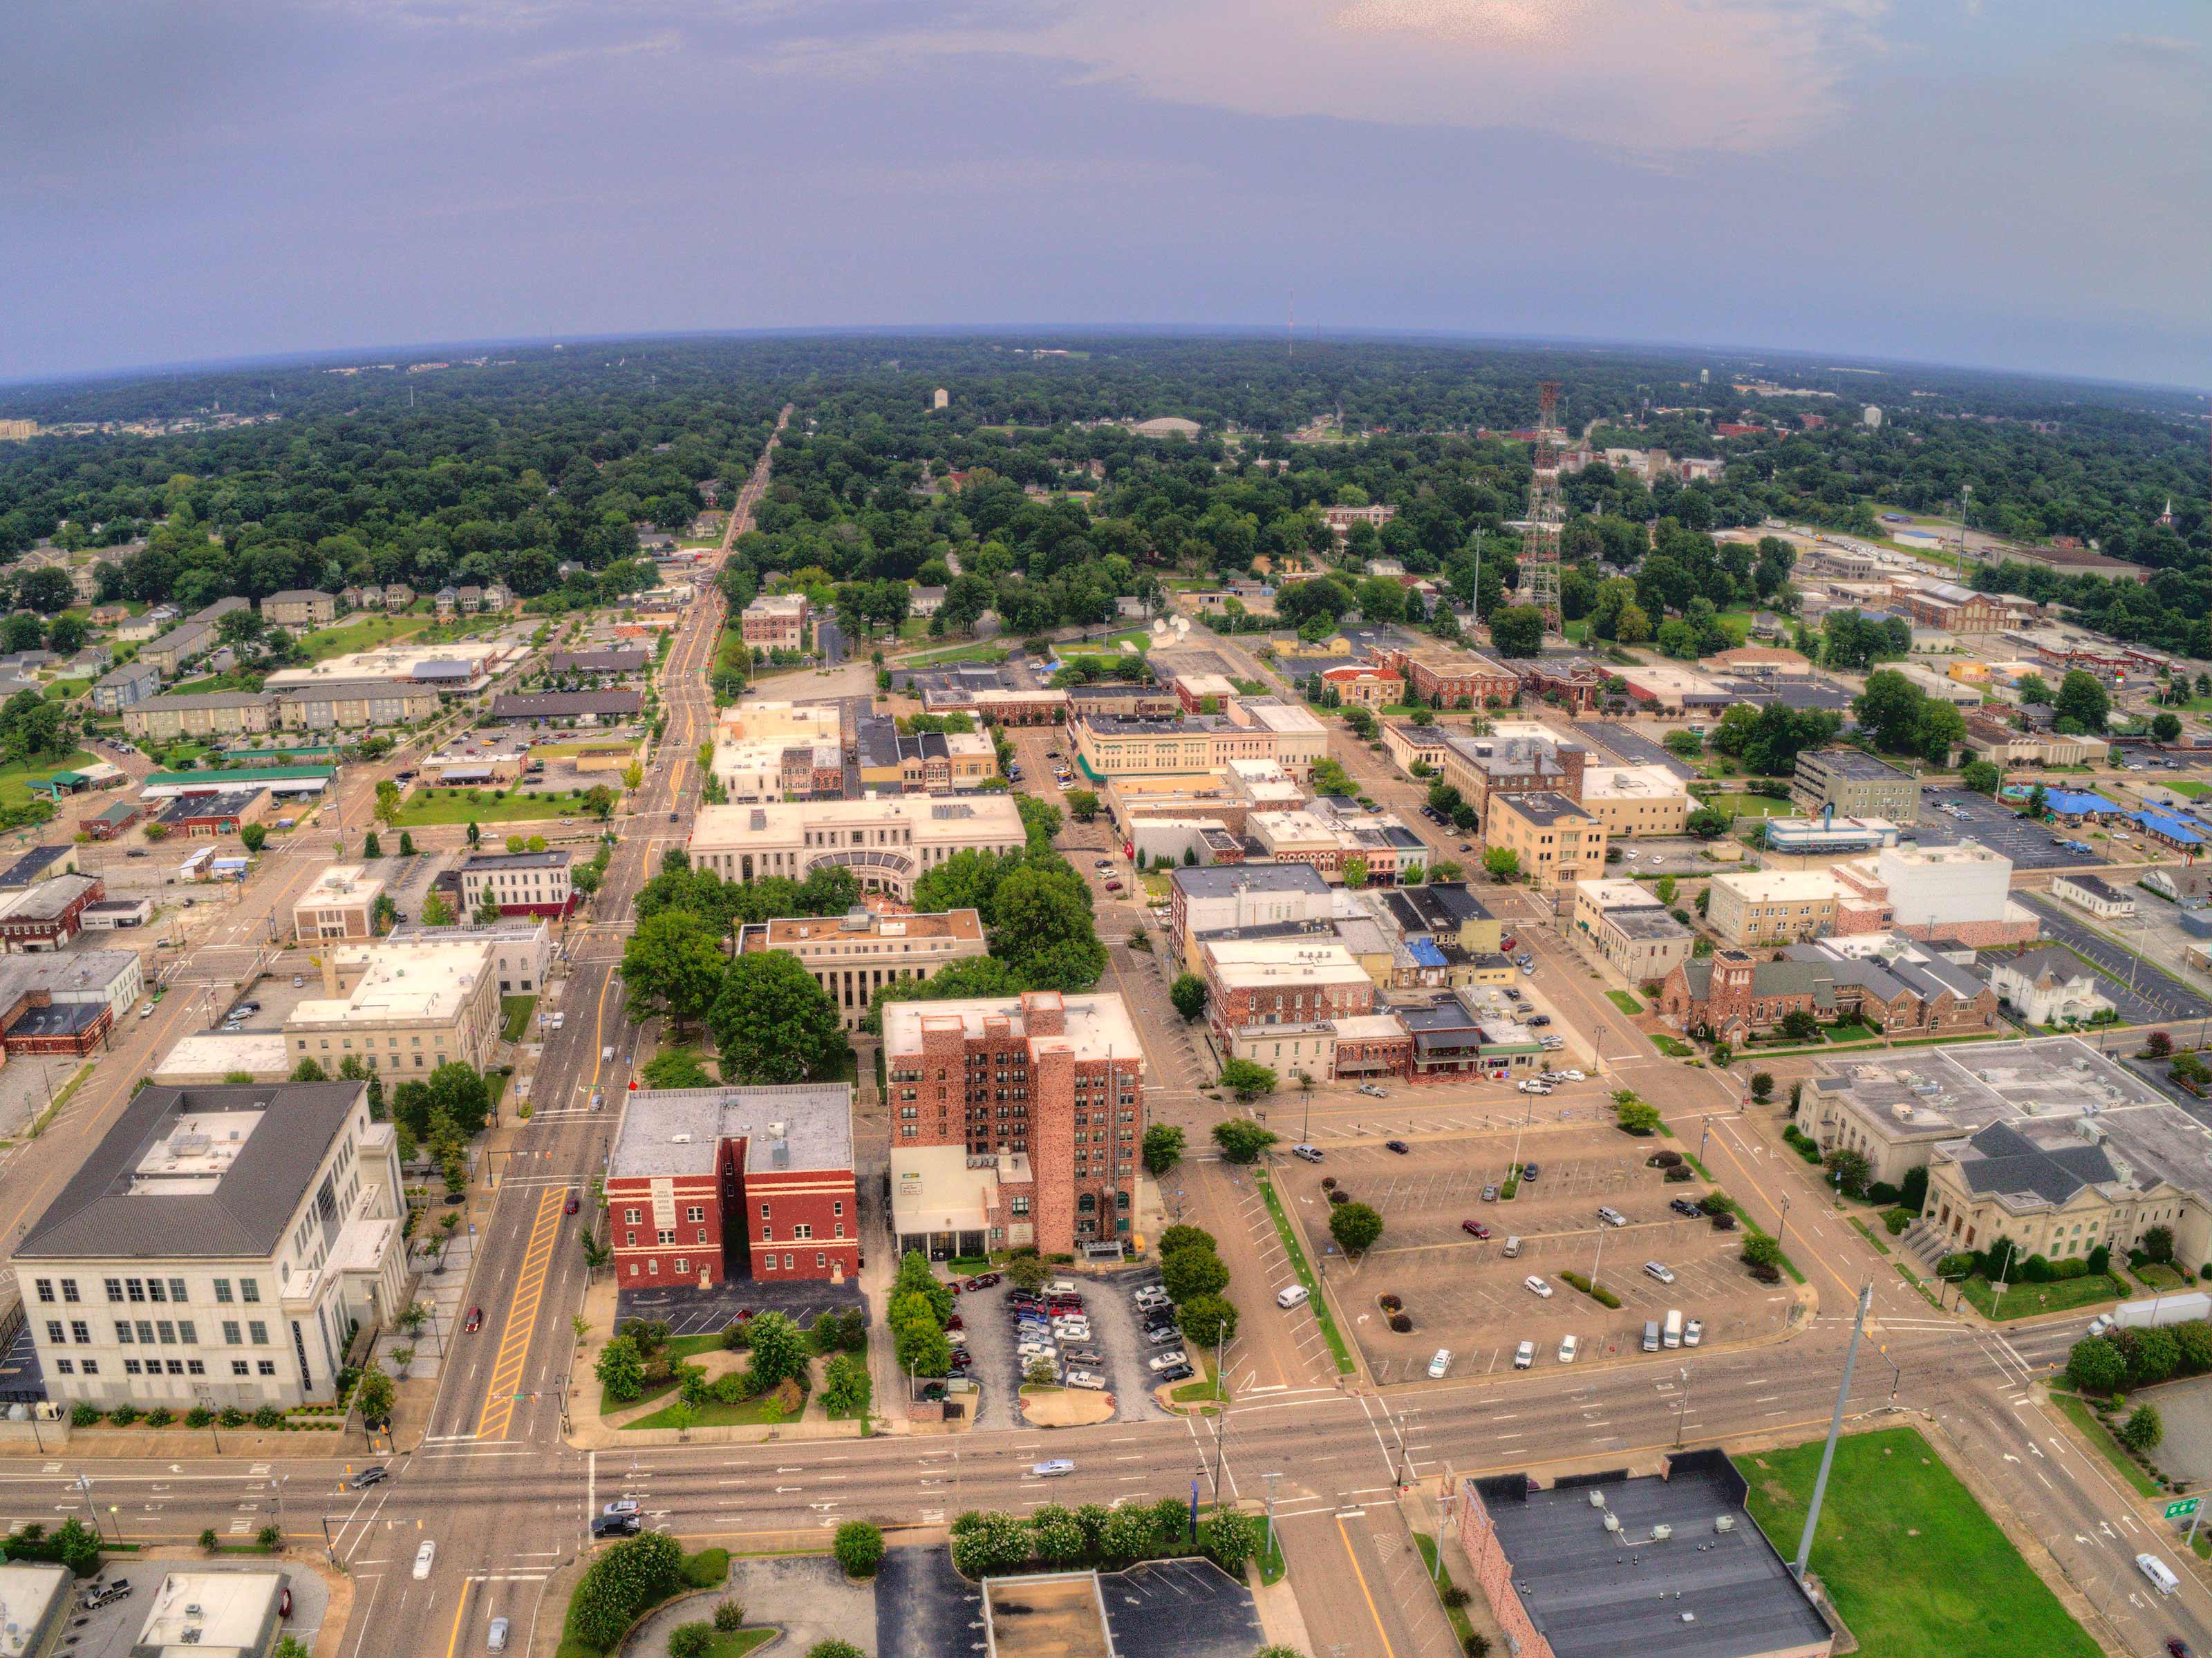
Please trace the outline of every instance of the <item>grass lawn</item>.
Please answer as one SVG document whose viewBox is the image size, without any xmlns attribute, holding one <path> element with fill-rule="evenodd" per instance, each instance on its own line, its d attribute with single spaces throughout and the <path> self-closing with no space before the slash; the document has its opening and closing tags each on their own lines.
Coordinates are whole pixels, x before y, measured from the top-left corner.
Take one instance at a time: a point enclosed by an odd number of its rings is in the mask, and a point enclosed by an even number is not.
<svg viewBox="0 0 2212 1658">
<path fill-rule="evenodd" d="M 29 786 L 33 780 L 42 781 L 63 770 L 77 769 L 96 762 L 99 756 L 78 749 L 59 761 L 42 759 L 0 766 L 0 807 L 22 806 L 33 799 Z"/>
<path fill-rule="evenodd" d="M 2087 1402 L 2071 1392 L 2053 1388 L 2050 1396 L 2081 1433 L 2142 1497 L 2161 1496 L 2160 1489 L 2119 1443 Z"/>
<path fill-rule="evenodd" d="M 1176 1386 L 1170 1393 L 1170 1400 L 1182 1404 L 1193 1404 L 1215 1401 L 1219 1396 L 1217 1391 L 1217 1368 L 1214 1360 L 1205 1349 L 1200 1348 L 1196 1353 L 1202 1376 Z"/>
<path fill-rule="evenodd" d="M 1748 816 L 1764 818 L 1792 817 L 1796 809 L 1790 801 L 1761 795 L 1745 793 L 1717 793 L 1706 798 L 1706 804 L 1717 810 L 1728 811 L 1739 817 Z"/>
<path fill-rule="evenodd" d="M 775 1637 L 779 1632 L 775 1628 L 754 1628 L 717 1633 L 706 1650 L 708 1658 L 742 1658 Z"/>
<path fill-rule="evenodd" d="M 1442 1599 L 1442 1593 L 1453 1586 L 1449 1570 L 1439 1570 L 1437 1541 L 1426 1533 L 1414 1532 L 1413 1540 L 1419 1551 L 1430 1580 Z M 1463 1650 L 1474 1631 L 1472 1625 L 1465 1609 L 1445 1605 L 1444 1612 Z"/>
<path fill-rule="evenodd" d="M 757 1399 L 728 1406 L 713 1399 L 696 1412 L 689 1424 L 694 1428 L 727 1425 L 775 1425 L 799 1419 L 784 1412 L 772 1394 Z M 624 1430 L 672 1428 L 681 1425 L 675 1418 L 676 1405 L 672 1404 L 639 1419 L 623 1424 Z"/>
<path fill-rule="evenodd" d="M 404 615 L 396 618 L 373 612 L 343 624 L 315 630 L 299 637 L 301 649 L 311 663 L 342 654 L 375 649 L 410 638 L 431 625 L 434 616 Z"/>
<path fill-rule="evenodd" d="M 2148 1261 L 2142 1266 L 2130 1268 L 2133 1275 L 2143 1284 L 2155 1290 L 2179 1290 L 2184 1288 L 2186 1281 L 2179 1271 L 2170 1266 Z"/>
<path fill-rule="evenodd" d="M 581 791 L 535 793 L 509 792 L 504 799 L 494 799 L 492 793 L 442 788 L 422 791 L 406 798 L 392 828 L 403 829 L 430 825 L 538 821 L 573 815 L 581 824 L 590 819 L 580 803 Z"/>
<path fill-rule="evenodd" d="M 1995 1293 L 1986 1279 L 1978 1275 L 1963 1281 L 1962 1295 L 1984 1315 L 2000 1321 L 2096 1305 L 2124 1297 L 2128 1288 L 2111 1276 L 2093 1274 L 2076 1278 L 2042 1284 L 2014 1283 L 2008 1284 L 1999 1309 Z"/>
<path fill-rule="evenodd" d="M 966 661 L 1004 661 L 1008 653 L 1006 646 L 995 641 L 984 641 L 948 649 L 930 652 L 900 659 L 897 665 L 908 668 L 933 666 Z"/>
<path fill-rule="evenodd" d="M 519 1042 L 527 1030 L 531 1016 L 538 999 L 535 995 L 506 996 L 501 997 L 502 1035 L 507 1042 Z"/>
<path fill-rule="evenodd" d="M 1899 1429 L 1844 1437 L 1839 1443 L 1810 1560 L 1863 1650 L 1886 1658 L 2091 1658 L 2100 1650 L 1916 1430 Z M 1736 1459 L 1750 1485 L 1748 1508 L 1778 1549 L 1793 1554 L 1822 1448 L 1815 1441 L 1792 1449 Z"/>
<path fill-rule="evenodd" d="M 1623 1012 L 1632 1016 L 1639 1015 L 1644 1010 L 1643 1005 L 1633 996 L 1628 993 L 1617 990 L 1609 990 L 1605 993 L 1607 999 Z"/>
<path fill-rule="evenodd" d="M 2212 786 L 2191 779 L 2173 779 L 2166 780 L 2164 786 L 2192 800 L 2199 799 L 2212 792 Z M 2206 703 L 2208 708 L 2212 708 L 2212 698 L 2198 699 Z"/>
<path fill-rule="evenodd" d="M 1687 1058 L 1692 1055 L 1693 1051 L 1689 1046 L 1673 1037 L 1662 1034 L 1654 1033 L 1650 1035 L 1651 1041 L 1660 1052 L 1671 1057 Z"/>
</svg>

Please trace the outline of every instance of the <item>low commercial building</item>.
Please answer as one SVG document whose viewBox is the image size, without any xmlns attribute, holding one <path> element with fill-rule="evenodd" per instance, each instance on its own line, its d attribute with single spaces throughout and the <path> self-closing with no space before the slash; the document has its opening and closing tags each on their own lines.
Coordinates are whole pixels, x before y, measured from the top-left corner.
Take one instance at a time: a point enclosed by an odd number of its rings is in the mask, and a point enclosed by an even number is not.
<svg viewBox="0 0 2212 1658">
<path fill-rule="evenodd" d="M 98 877 L 64 873 L 0 896 L 0 950 L 11 954 L 50 952 L 61 950 L 81 932 L 83 910 L 105 897 L 105 885 Z"/>
<path fill-rule="evenodd" d="M 652 663 L 651 653 L 639 649 L 602 649 L 581 651 L 556 650 L 549 653 L 546 665 L 547 674 L 556 678 L 580 677 L 599 680 L 629 677 L 645 673 Z"/>
<path fill-rule="evenodd" d="M 1577 802 L 1583 791 L 1589 752 L 1578 744 L 1556 742 L 1548 737 L 1493 736 L 1483 738 L 1453 737 L 1444 740 L 1441 775 L 1480 816 L 1486 813 L 1489 799 L 1494 793 L 1543 791 Z"/>
<path fill-rule="evenodd" d="M 455 941 L 486 946 L 490 952 L 490 969 L 501 995 L 538 995 L 544 990 L 552 967 L 552 949 L 549 923 L 534 916 L 520 915 L 491 922 L 465 920 L 457 925 L 432 929 L 417 921 L 400 924 L 386 938 L 396 945 Z"/>
<path fill-rule="evenodd" d="M 1808 817 L 1819 817 L 1826 806 L 1837 817 L 1885 819 L 1895 824 L 1911 824 L 1919 822 L 1919 785 L 1915 778 L 1856 749 L 1838 748 L 1804 752 L 1798 756 L 1791 784 L 1791 800 Z"/>
<path fill-rule="evenodd" d="M 252 1571 L 170 1571 L 164 1576 L 150 1605 L 131 1658 L 189 1658 L 204 1654 L 210 1658 L 267 1658 L 279 1639 L 285 1574 L 276 1570 Z"/>
<path fill-rule="evenodd" d="M 1768 818 L 1765 826 L 1765 842 L 1769 850 L 1780 856 L 1798 857 L 1828 856 L 1869 852 L 1898 843 L 1898 826 L 1883 818 L 1858 818 L 1826 814 L 1817 817 Z"/>
<path fill-rule="evenodd" d="M 1577 1476 L 1542 1488 L 1533 1475 L 1520 1473 L 1460 1479 L 1454 1520 L 1475 1582 L 1504 1633 L 1509 1649 L 1536 1658 L 1827 1658 L 1836 1643 L 1828 1624 L 1747 1509 L 1747 1483 L 1723 1450 L 1672 1452 L 1660 1477 Z"/>
<path fill-rule="evenodd" d="M 136 660 L 108 671 L 94 682 L 90 695 L 94 711 L 104 714 L 120 714 L 157 695 L 161 681 L 160 670 L 152 663 Z"/>
<path fill-rule="evenodd" d="M 1300 780 L 1310 779 L 1314 763 L 1327 757 L 1328 741 L 1327 727 L 1310 710 L 1273 697 L 1233 698 L 1225 707 L 1231 725 L 1253 732 L 1265 732 L 1273 741 L 1273 751 L 1267 757 L 1289 775 Z M 1225 756 L 1230 764 L 1248 763 L 1262 756 L 1232 753 Z"/>
<path fill-rule="evenodd" d="M 1893 1038 L 1962 1034 L 1991 1029 L 1998 1014 L 1998 993 L 1963 966 L 1896 934 L 1868 938 L 1828 939 L 1786 946 L 1771 959 L 1753 958 L 1747 951 L 1730 949 L 1677 965 L 1662 984 L 1657 1000 L 1659 1012 L 1679 1029 L 1732 1042 L 1773 1032 L 1790 1014 L 1808 1014 L 1823 1023 L 1853 1016 Z"/>
<path fill-rule="evenodd" d="M 2031 943 L 2041 932 L 2038 915 L 2010 897 L 2011 860 L 1974 841 L 1944 846 L 1905 843 L 1886 847 L 1871 858 L 1838 864 L 1831 872 L 1838 886 L 1835 932 L 1841 936 L 1892 930 L 1916 938 L 1951 940 L 1979 950 Z"/>
<path fill-rule="evenodd" d="M 746 881 L 777 875 L 802 881 L 817 866 L 849 868 L 865 891 L 884 891 L 908 901 L 919 876 L 963 849 L 1006 853 L 1026 847 L 1026 832 L 1013 799 L 1002 794 L 984 793 L 949 801 L 915 797 L 705 806 L 696 813 L 688 846 L 695 867 L 712 870 L 726 880 Z"/>
<path fill-rule="evenodd" d="M 1739 946 L 1759 946 L 1807 940 L 1834 932 L 1839 884 L 1829 872 L 1765 871 L 1736 872 L 1714 876 L 1709 884 L 1707 920 L 1716 933 L 1728 944 Z"/>
<path fill-rule="evenodd" d="M 1548 791 L 1492 794 L 1485 811 L 1483 828 L 1485 850 L 1504 848 L 1516 855 L 1520 873 L 1539 891 L 1550 892 L 1583 880 L 1601 878 L 1606 863 L 1607 829 L 1601 819 L 1562 794 Z"/>
<path fill-rule="evenodd" d="M 977 910 L 968 908 L 935 914 L 882 914 L 862 907 L 839 917 L 781 918 L 742 926 L 737 945 L 738 954 L 776 950 L 791 954 L 805 968 L 837 1007 L 845 1029 L 858 1029 L 878 991 L 895 982 L 930 978 L 949 963 L 988 954 L 988 944 Z"/>
<path fill-rule="evenodd" d="M 385 894 L 385 884 L 380 877 L 371 875 L 362 863 L 327 866 L 295 902 L 293 914 L 295 940 L 303 944 L 319 940 L 363 941 L 374 937 L 374 915 L 377 900 Z"/>
<path fill-rule="evenodd" d="M 1413 775 L 1416 764 L 1425 765 L 1428 775 L 1442 772 L 1446 755 L 1447 733 L 1443 726 L 1435 724 L 1421 725 L 1407 719 L 1381 721 L 1381 738 L 1388 757 L 1409 776 Z"/>
<path fill-rule="evenodd" d="M 151 1084 L 182 1088 L 221 1085 L 243 1073 L 254 1082 L 282 1082 L 289 1079 L 294 1069 L 287 1042 L 281 1032 L 216 1031 L 200 1031 L 180 1039 L 146 1074 Z"/>
<path fill-rule="evenodd" d="M 156 820 L 167 833 L 191 838 L 236 835 L 246 824 L 264 821 L 272 814 L 273 800 L 270 791 L 263 786 L 217 791 L 207 790 L 181 794 L 172 799 Z"/>
<path fill-rule="evenodd" d="M 99 901 L 87 905 L 81 916 L 82 925 L 87 930 L 114 930 L 143 926 L 152 919 L 154 901 L 147 896 L 133 899 Z"/>
<path fill-rule="evenodd" d="M 58 1564 L 26 1560 L 0 1563 L 0 1653 L 9 1658 L 49 1658 L 61 1649 L 64 1633 L 74 1614 L 72 1571 Z"/>
<path fill-rule="evenodd" d="M 488 894 L 502 915 L 522 914 L 556 917 L 565 916 L 574 908 L 575 899 L 570 872 L 573 853 L 564 849 L 536 853 L 474 853 L 465 859 L 459 870 L 464 911 L 472 916 L 485 909 Z"/>
<path fill-rule="evenodd" d="M 1264 857 L 1277 863 L 1305 863 L 1327 877 L 1343 880 L 1356 861 L 1364 884 L 1393 885 L 1404 867 L 1426 860 L 1425 844 L 1401 823 L 1389 818 L 1343 815 L 1317 800 L 1311 810 L 1248 813 L 1245 831 Z"/>
<path fill-rule="evenodd" d="M 492 947 L 481 938 L 450 938 L 440 928 L 435 937 L 329 945 L 320 952 L 325 994 L 299 1002 L 283 1026 L 295 1063 L 311 1058 L 332 1075 L 349 1056 L 358 1055 L 371 1070 L 413 1075 L 454 1060 L 482 1071 L 490 1061 L 501 1027 Z"/>
<path fill-rule="evenodd" d="M 642 695 L 636 690 L 604 690 L 600 691 L 534 694 L 501 694 L 494 698 L 489 718 L 501 722 L 594 726 L 605 724 L 617 724 L 636 719 L 642 709 Z"/>
<path fill-rule="evenodd" d="M 115 1025 L 144 993 L 145 980 L 139 954 L 134 950 L 93 949 L 60 955 L 47 953 L 9 957 L 0 969 L 0 1049 L 9 1058 L 27 1054 L 88 1055 L 108 1042 Z"/>
<path fill-rule="evenodd" d="M 1207 943 L 1200 950 L 1209 994 L 1206 1017 L 1223 1054 L 1274 1066 L 1278 1052 L 1269 1048 L 1298 1031 L 1340 1018 L 1364 1016 L 1374 1011 L 1374 981 L 1340 943 L 1296 940 L 1283 941 L 1218 941 Z M 1326 1078 L 1331 1069 L 1324 1064 L 1311 1074 Z"/>
<path fill-rule="evenodd" d="M 1479 653 L 1441 647 L 1408 648 L 1386 645 L 1370 653 L 1375 662 L 1403 676 L 1413 696 L 1434 708 L 1512 707 L 1522 688 L 1519 674 Z"/>
<path fill-rule="evenodd" d="M 1318 871 L 1303 862 L 1178 868 L 1170 875 L 1170 937 L 1171 957 L 1195 973 L 1201 967 L 1194 940 L 1200 934 L 1290 923 L 1326 925 L 1333 914 L 1332 889 Z"/>
<path fill-rule="evenodd" d="M 159 695 L 123 708 L 124 730 L 135 739 L 163 744 L 182 738 L 224 738 L 270 732 L 276 721 L 276 698 L 265 693 L 216 692 Z"/>
<path fill-rule="evenodd" d="M 1577 883 L 1572 920 L 1576 929 L 1617 972 L 1638 985 L 1664 981 L 1673 970 L 1690 959 L 1695 937 L 1646 886 L 1635 881 L 1600 879 Z"/>
<path fill-rule="evenodd" d="M 604 1181 L 617 1284 L 629 1290 L 813 1280 L 842 1284 L 855 1279 L 863 1261 L 851 1129 L 852 1090 L 849 1084 L 629 1092 Z"/>
<path fill-rule="evenodd" d="M 1599 766 L 1584 770 L 1579 804 L 1602 824 L 1609 841 L 1683 834 L 1694 804 L 1680 778 L 1665 766 Z"/>
<path fill-rule="evenodd" d="M 141 814 L 138 805 L 128 800 L 113 800 L 89 817 L 77 819 L 77 830 L 97 841 L 109 841 L 124 833 L 137 822 Z"/>
<path fill-rule="evenodd" d="M 1640 663 L 1620 665 L 1617 672 L 1626 686 L 1630 701 L 1638 714 L 1699 720 L 1713 719 L 1740 697 L 1728 685 L 1694 671 L 1666 664 Z"/>
<path fill-rule="evenodd" d="M 1345 704 L 1375 708 L 1398 705 L 1406 700 L 1406 682 L 1404 677 L 1392 669 L 1370 664 L 1358 664 L 1324 669 L 1321 677 Z"/>
<path fill-rule="evenodd" d="M 1113 714 L 1090 714 L 1073 719 L 1070 729 L 1080 764 L 1090 779 L 1103 782 L 1128 774 L 1201 774 L 1223 769 L 1231 760 L 1275 760 L 1278 744 L 1273 731 L 1237 725 L 1223 715 L 1202 715 L 1160 720 Z"/>
<path fill-rule="evenodd" d="M 342 1082 L 182 1089 L 153 1084 L 140 1090 L 15 1248 L 11 1261 L 50 1398 L 64 1404 L 162 1406 L 179 1412 L 204 1402 L 246 1409 L 331 1400 L 351 1329 L 378 1327 L 408 1303 L 404 1206 L 393 1127 L 372 1121 L 364 1083 Z"/>
</svg>

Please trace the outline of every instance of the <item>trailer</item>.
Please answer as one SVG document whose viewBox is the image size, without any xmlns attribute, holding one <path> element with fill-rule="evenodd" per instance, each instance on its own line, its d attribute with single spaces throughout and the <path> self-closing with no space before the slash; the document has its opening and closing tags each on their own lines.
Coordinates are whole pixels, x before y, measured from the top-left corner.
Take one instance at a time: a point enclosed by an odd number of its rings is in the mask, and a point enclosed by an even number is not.
<svg viewBox="0 0 2212 1658">
<path fill-rule="evenodd" d="M 2102 1335 L 2117 1327 L 2148 1327 L 2212 1318 L 2212 1293 L 2197 1292 L 2163 1294 L 2147 1298 L 2124 1303 L 2093 1321 L 2088 1332 L 2093 1335 Z"/>
</svg>

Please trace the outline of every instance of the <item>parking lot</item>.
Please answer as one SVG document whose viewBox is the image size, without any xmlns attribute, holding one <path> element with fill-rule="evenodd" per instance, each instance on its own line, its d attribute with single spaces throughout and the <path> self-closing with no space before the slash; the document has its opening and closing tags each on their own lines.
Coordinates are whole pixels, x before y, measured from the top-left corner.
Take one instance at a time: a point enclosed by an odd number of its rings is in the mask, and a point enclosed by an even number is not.
<svg viewBox="0 0 2212 1658">
<path fill-rule="evenodd" d="M 66 1626 L 60 1649 L 76 1658 L 128 1658 L 145 1626 L 167 1571 L 173 1570 L 195 1573 L 278 1571 L 294 1597 L 291 1614 L 278 1624 L 282 1633 L 292 1636 L 312 1651 L 325 1619 L 329 1596 L 323 1581 L 312 1570 L 291 1570 L 267 1559 L 236 1563 L 195 1556 L 168 1560 L 123 1557 L 109 1561 L 95 1581 L 103 1585 L 128 1580 L 132 1593 L 112 1600 L 97 1610 L 73 1614 Z"/>
<path fill-rule="evenodd" d="M 1142 1338 L 1129 1297 L 1140 1284 L 1158 1282 L 1155 1274 L 1132 1274 L 1109 1280 L 1083 1278 L 1079 1292 L 1093 1333 L 1088 1341 L 1056 1343 L 1063 1369 L 1082 1368 L 1103 1375 L 1115 1406 L 1115 1421 L 1159 1420 L 1170 1414 L 1154 1402 L 1152 1391 L 1157 1383 L 1146 1362 L 1157 1354 L 1177 1351 L 1180 1342 L 1152 1346 Z M 1021 1427 L 1016 1406 L 1025 1361 L 1019 1360 L 1008 1294 L 1012 1285 L 1002 1279 L 996 1286 L 958 1295 L 956 1306 L 973 1366 L 969 1374 L 982 1390 L 975 1425 L 981 1429 Z M 1097 1352 L 1103 1363 L 1078 1366 L 1067 1362 L 1075 1351 Z"/>
<path fill-rule="evenodd" d="M 1510 1200 L 1483 1201 L 1484 1187 L 1501 1184 L 1514 1156 L 1515 1135 L 1504 1133 L 1414 1141 L 1402 1156 L 1376 1144 L 1327 1146 L 1322 1166 L 1292 1164 L 1279 1176 L 1286 1199 L 1316 1253 L 1328 1246 L 1325 1175 L 1384 1218 L 1383 1238 L 1363 1260 L 1329 1272 L 1339 1309 L 1381 1384 L 1423 1380 L 1438 1348 L 1450 1350 L 1449 1377 L 1511 1369 L 1517 1343 L 1534 1342 L 1534 1369 L 1557 1368 L 1562 1337 L 1577 1336 L 1577 1364 L 1640 1353 L 1644 1325 L 1675 1308 L 1705 1325 L 1701 1345 L 1740 1341 L 1784 1327 L 1791 1300 L 1787 1286 L 1759 1284 L 1736 1260 L 1742 1233 L 1715 1231 L 1707 1219 L 1680 1217 L 1668 1207 L 1673 1199 L 1697 1199 L 1707 1189 L 1702 1182 L 1668 1183 L 1644 1162 L 1662 1144 L 1627 1139 L 1609 1127 L 1590 1123 L 1537 1127 L 1520 1135 L 1520 1159 L 1540 1169 Z M 1565 1282 L 1561 1272 L 1594 1276 L 1622 1299 L 1620 1309 L 1607 1309 Z M 1379 1297 L 1396 1293 L 1414 1325 L 1408 1333 L 1391 1332 Z M 1664 1284 L 1643 1271 L 1650 1260 L 1668 1266 L 1675 1282 Z M 1530 1274 L 1544 1278 L 1554 1293 L 1542 1299 L 1524 1285 Z M 1595 1212 L 1602 1205 L 1622 1214 L 1626 1226 L 1601 1224 Z M 1462 1229 L 1471 1219 L 1493 1234 L 1481 1241 Z M 1518 1258 L 1504 1256 L 1507 1238 L 1521 1238 Z"/>
<path fill-rule="evenodd" d="M 2212 1014 L 2212 1001 L 2172 978 L 2147 959 L 2140 958 L 2093 928 L 2079 914 L 2060 901 L 2040 893 L 2022 890 L 2014 896 L 2039 915 L 2046 939 L 2063 943 L 2100 969 L 2098 989 L 2112 1001 L 2127 1023 L 2150 1023 L 2166 1020 L 2201 1020 Z"/>
<path fill-rule="evenodd" d="M 2092 866 L 2104 861 L 2095 855 L 2069 852 L 2060 841 L 2088 837 L 2075 830 L 2057 830 L 2023 817 L 1986 796 L 1966 790 L 1928 790 L 1923 793 L 1921 818 L 1914 832 L 1923 846 L 1952 845 L 1966 839 L 1974 841 L 2011 859 L 2016 870 L 2038 870 Z M 1964 820 L 1951 816 L 1947 807 L 1965 813 Z"/>
</svg>

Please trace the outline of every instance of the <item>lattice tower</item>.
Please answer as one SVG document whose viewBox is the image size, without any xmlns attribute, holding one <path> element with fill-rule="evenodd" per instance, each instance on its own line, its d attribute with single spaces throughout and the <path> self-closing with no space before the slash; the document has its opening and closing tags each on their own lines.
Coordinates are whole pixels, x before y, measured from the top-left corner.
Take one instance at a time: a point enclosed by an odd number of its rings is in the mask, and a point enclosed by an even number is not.
<svg viewBox="0 0 2212 1658">
<path fill-rule="evenodd" d="M 1565 514 L 1558 482 L 1565 435 L 1556 423 L 1557 382 L 1540 383 L 1539 418 L 1531 443 L 1532 477 L 1519 559 L 1516 602 L 1541 610 L 1547 632 L 1561 633 L 1564 621 L 1560 597 L 1560 533 Z"/>
</svg>

